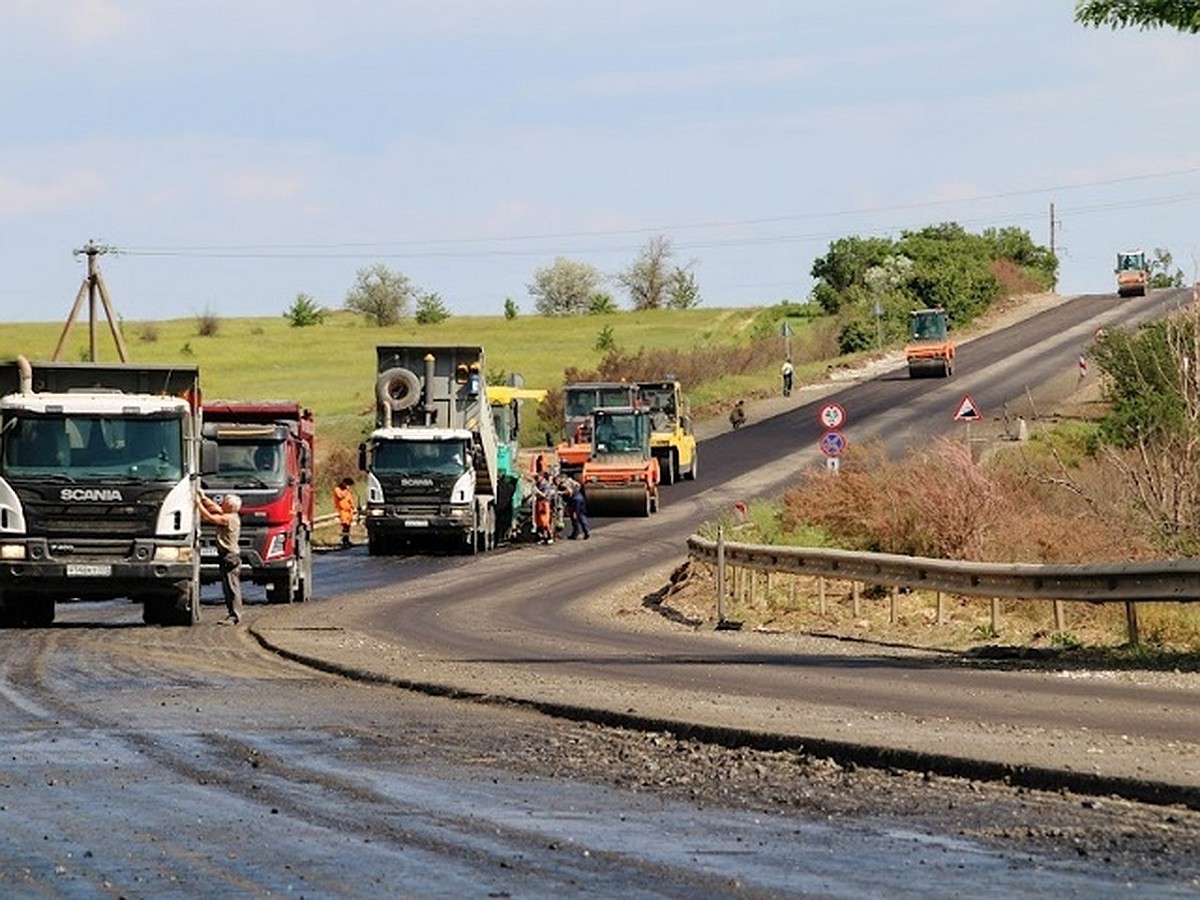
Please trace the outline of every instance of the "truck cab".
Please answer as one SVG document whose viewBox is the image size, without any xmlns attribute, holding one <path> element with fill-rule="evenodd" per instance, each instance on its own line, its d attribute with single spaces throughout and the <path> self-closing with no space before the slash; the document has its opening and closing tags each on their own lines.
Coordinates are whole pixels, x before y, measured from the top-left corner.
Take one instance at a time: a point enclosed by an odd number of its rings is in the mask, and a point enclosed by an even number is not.
<svg viewBox="0 0 1200 900">
<path fill-rule="evenodd" d="M 499 465 L 499 441 L 484 379 L 483 348 L 474 346 L 380 345 L 377 349 L 376 392 L 376 427 L 360 447 L 359 466 L 367 475 L 366 523 L 369 553 L 373 555 L 408 547 L 475 552 L 495 546 L 499 527 L 497 508 L 506 478 Z"/>
<path fill-rule="evenodd" d="M 199 620 L 198 519 L 196 501 L 199 375 L 195 368 L 36 363 L 0 363 L 0 557 L 0 625 L 43 626 L 53 623 L 56 602 L 126 598 L 142 604 L 146 624 L 190 625 Z"/>
<path fill-rule="evenodd" d="M 217 502 L 224 493 L 236 493 L 242 500 L 241 550 L 245 580 L 265 586 L 269 603 L 304 602 L 312 597 L 312 533 L 314 501 L 314 425 L 311 411 L 286 401 L 213 401 L 204 404 L 203 438 L 215 446 L 215 467 L 202 478 L 205 491 Z M 220 581 L 214 526 L 203 524 L 201 532 L 201 573 L 204 584 Z"/>
</svg>

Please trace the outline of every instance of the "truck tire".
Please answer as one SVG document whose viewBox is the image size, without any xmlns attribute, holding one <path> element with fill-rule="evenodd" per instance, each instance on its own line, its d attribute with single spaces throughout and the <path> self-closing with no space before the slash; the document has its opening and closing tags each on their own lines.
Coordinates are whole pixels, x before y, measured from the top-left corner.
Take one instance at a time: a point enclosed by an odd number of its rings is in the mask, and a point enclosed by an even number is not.
<svg viewBox="0 0 1200 900">
<path fill-rule="evenodd" d="M 169 626 L 192 626 L 200 621 L 200 590 L 198 577 L 174 583 L 174 593 L 146 598 L 143 602 L 143 621 L 147 624 L 153 624 Z"/>
<path fill-rule="evenodd" d="M 416 374 L 402 367 L 395 367 L 382 372 L 377 381 L 377 398 L 381 405 L 394 412 L 400 412 L 411 408 L 417 404 L 421 394 L 420 381 Z"/>
<path fill-rule="evenodd" d="M 697 479 L 698 463 L 698 449 L 693 452 L 691 465 L 683 476 L 685 480 L 694 481 Z"/>
<path fill-rule="evenodd" d="M 662 468 L 662 483 L 666 485 L 674 485 L 678 479 L 678 457 L 674 447 L 667 452 L 665 459 L 665 464 Z"/>
</svg>

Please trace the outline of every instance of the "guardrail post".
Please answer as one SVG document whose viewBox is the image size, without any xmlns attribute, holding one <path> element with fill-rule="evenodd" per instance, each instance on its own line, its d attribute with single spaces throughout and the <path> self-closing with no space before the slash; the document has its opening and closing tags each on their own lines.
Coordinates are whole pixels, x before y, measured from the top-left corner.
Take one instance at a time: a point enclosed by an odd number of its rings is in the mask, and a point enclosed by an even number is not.
<svg viewBox="0 0 1200 900">
<path fill-rule="evenodd" d="M 765 608 L 769 610 L 771 607 L 772 587 L 772 573 L 769 571 L 765 573 L 765 590 L 764 601 Z"/>
<path fill-rule="evenodd" d="M 724 608 L 724 603 L 726 588 L 725 580 L 724 541 L 723 528 L 718 525 L 717 536 L 717 558 L 715 578 L 716 582 L 717 617 L 719 623 L 725 621 Z"/>
<path fill-rule="evenodd" d="M 852 581 L 852 612 L 855 618 L 861 617 L 861 594 L 860 583 L 857 581 Z"/>
<path fill-rule="evenodd" d="M 993 633 L 998 635 L 1000 630 L 1000 599 L 993 597 L 991 603 L 991 629 Z"/>
<path fill-rule="evenodd" d="M 1128 633 L 1128 639 L 1130 644 L 1135 646 L 1140 644 L 1140 635 L 1136 603 L 1126 601 L 1125 605 Z"/>
<path fill-rule="evenodd" d="M 818 604 L 819 614 L 823 616 L 827 613 L 826 582 L 826 578 L 823 576 L 818 576 Z"/>
<path fill-rule="evenodd" d="M 936 624 L 940 626 L 945 623 L 944 596 L 941 590 L 937 591 L 935 600 L 936 604 Z"/>
<path fill-rule="evenodd" d="M 798 588 L 796 575 L 790 578 L 789 589 L 789 604 L 791 608 L 795 609 L 797 605 L 797 592 Z"/>
<path fill-rule="evenodd" d="M 890 589 L 890 610 L 889 615 L 891 624 L 895 625 L 898 620 L 898 604 L 899 588 L 893 585 Z"/>
<path fill-rule="evenodd" d="M 1056 633 L 1062 633 L 1066 631 L 1064 603 L 1060 600 L 1053 600 L 1053 608 Z"/>
</svg>

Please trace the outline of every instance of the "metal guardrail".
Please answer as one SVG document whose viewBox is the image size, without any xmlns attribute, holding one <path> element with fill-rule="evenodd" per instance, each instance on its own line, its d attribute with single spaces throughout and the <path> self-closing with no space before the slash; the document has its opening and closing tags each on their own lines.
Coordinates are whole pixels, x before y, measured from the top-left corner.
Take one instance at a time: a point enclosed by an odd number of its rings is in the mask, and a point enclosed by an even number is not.
<svg viewBox="0 0 1200 900">
<path fill-rule="evenodd" d="M 1200 602 L 1200 560 L 1182 559 L 1104 564 L 1070 564 L 984 563 L 821 548 L 785 547 L 710 540 L 694 535 L 688 539 L 689 556 L 710 564 L 722 563 L 754 570 L 842 579 L 901 588 L 922 589 L 971 596 L 1097 602 L 1147 602 L 1151 601 Z"/>
</svg>

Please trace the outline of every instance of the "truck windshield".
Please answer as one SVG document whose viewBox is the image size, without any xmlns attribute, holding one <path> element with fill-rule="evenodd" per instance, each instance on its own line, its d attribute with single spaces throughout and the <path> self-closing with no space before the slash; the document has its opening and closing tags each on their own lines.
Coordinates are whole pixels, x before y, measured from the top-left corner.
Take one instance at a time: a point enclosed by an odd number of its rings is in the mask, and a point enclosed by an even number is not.
<svg viewBox="0 0 1200 900">
<path fill-rule="evenodd" d="M 373 457 L 373 468 L 377 473 L 390 474 L 400 474 L 459 475 L 468 470 L 468 458 L 466 443 L 458 441 L 382 441 L 375 445 Z"/>
<path fill-rule="evenodd" d="M 286 483 L 282 442 L 277 441 L 255 442 L 223 442 L 218 443 L 218 468 L 216 473 L 205 477 L 205 485 L 230 487 L 239 486 L 279 487 Z"/>
<path fill-rule="evenodd" d="M 182 476 L 183 419 L 176 415 L 142 416 L 110 416 L 9 412 L 3 424 L 3 449 L 0 462 L 4 476 L 11 477 L 55 475 L 78 480 L 102 480 L 115 477 L 170 481 L 178 481 Z"/>
<path fill-rule="evenodd" d="M 627 406 L 632 402 L 632 387 L 625 385 L 611 387 L 567 388 L 564 404 L 566 416 L 573 418 L 580 418 L 589 416 L 595 408 Z"/>
</svg>

